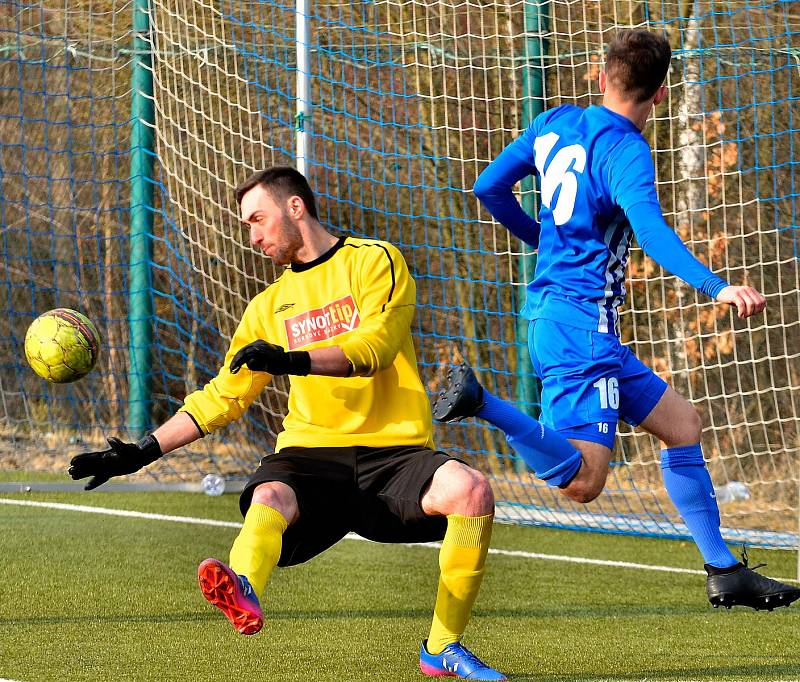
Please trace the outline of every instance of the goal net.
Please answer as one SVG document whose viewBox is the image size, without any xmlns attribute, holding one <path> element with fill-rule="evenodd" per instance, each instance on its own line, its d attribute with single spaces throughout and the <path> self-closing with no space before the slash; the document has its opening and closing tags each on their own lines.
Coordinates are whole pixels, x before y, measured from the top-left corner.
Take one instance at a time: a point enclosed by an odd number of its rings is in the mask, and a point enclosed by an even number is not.
<svg viewBox="0 0 800 682">
<path fill-rule="evenodd" d="M 667 219 L 695 255 L 728 281 L 756 286 L 768 297 L 767 313 L 743 323 L 633 250 L 628 275 L 628 302 L 620 321 L 624 343 L 693 403 L 704 419 L 703 444 L 729 538 L 770 546 L 797 547 L 800 344 L 798 245 L 798 98 L 800 7 L 791 1 L 661 2 L 586 0 L 310 2 L 305 41 L 298 41 L 296 5 L 277 1 L 142 0 L 150 25 L 134 47 L 133 3 L 110 0 L 11 2 L 0 7 L 0 402 L 1 468 L 63 470 L 71 451 L 102 444 L 102 434 L 125 433 L 128 412 L 131 185 L 132 64 L 145 45 L 152 65 L 154 157 L 150 211 L 153 223 L 148 292 L 153 307 L 149 410 L 154 425 L 178 409 L 184 396 L 215 375 L 244 306 L 278 274 L 268 259 L 248 246 L 231 189 L 252 171 L 276 164 L 294 164 L 298 130 L 308 139 L 308 178 L 319 197 L 322 223 L 338 233 L 389 240 L 401 248 L 419 288 L 414 335 L 425 385 L 433 396 L 447 367 L 465 357 L 489 389 L 535 415 L 540 407 L 518 312 L 536 257 L 484 212 L 470 189 L 478 174 L 540 111 L 565 103 L 596 103 L 604 45 L 620 26 L 666 31 L 674 50 L 668 97 L 645 129 L 656 166 L 657 189 Z M 531 477 L 495 428 L 471 421 L 436 428 L 437 445 L 487 472 L 497 493 L 499 515 L 518 522 L 607 531 L 682 536 L 687 532 L 662 489 L 658 445 L 649 435 L 620 426 L 608 490 L 590 505 L 575 505 Z M 157 463 L 141 476 L 149 480 L 195 480 L 212 471 L 241 480 L 272 447 L 285 409 L 288 384 L 278 379 L 238 423 Z M 36 378 L 24 363 L 25 328 L 38 314 L 56 306 L 76 308 L 92 317 L 104 336 L 103 353 L 93 375 L 74 384 L 55 386 Z M 298 54 L 307 57 L 309 111 L 296 115 Z M 518 196 L 527 210 L 536 211 L 536 187 L 523 183 Z"/>
</svg>

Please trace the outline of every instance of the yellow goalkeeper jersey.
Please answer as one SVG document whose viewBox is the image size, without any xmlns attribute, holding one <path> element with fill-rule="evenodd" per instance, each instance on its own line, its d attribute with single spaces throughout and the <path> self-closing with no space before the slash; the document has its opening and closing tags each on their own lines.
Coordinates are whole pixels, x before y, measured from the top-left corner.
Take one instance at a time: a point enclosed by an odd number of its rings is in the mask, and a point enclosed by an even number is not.
<svg viewBox="0 0 800 682">
<path fill-rule="evenodd" d="M 279 278 L 250 302 L 234 335 L 220 372 L 205 387 L 187 396 L 181 410 L 189 413 L 204 433 L 215 431 L 241 416 L 272 378 L 267 372 L 251 372 L 245 364 L 236 375 L 228 370 L 234 355 L 248 343 L 260 339 L 279 345 L 290 351 L 339 346 L 353 367 L 353 376 L 345 378 L 315 375 L 290 377 L 288 411 L 276 444 L 276 452 L 287 446 L 317 447 L 419 445 L 433 447 L 430 404 L 419 376 L 410 328 L 416 301 L 416 287 L 401 253 L 390 243 L 348 237 L 339 239 L 335 246 L 313 262 L 289 266 Z"/>
</svg>

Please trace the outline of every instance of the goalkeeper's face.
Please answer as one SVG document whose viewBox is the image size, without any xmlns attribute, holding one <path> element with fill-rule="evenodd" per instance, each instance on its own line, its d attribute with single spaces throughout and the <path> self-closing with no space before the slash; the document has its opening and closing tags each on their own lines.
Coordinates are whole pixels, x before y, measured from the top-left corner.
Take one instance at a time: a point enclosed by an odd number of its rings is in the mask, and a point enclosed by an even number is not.
<svg viewBox="0 0 800 682">
<path fill-rule="evenodd" d="M 302 235 L 296 223 L 285 207 L 280 206 L 262 186 L 257 186 L 243 195 L 241 203 L 241 211 L 243 222 L 249 229 L 251 244 L 261 250 L 277 265 L 285 265 L 298 261 L 298 253 L 304 246 Z"/>
</svg>

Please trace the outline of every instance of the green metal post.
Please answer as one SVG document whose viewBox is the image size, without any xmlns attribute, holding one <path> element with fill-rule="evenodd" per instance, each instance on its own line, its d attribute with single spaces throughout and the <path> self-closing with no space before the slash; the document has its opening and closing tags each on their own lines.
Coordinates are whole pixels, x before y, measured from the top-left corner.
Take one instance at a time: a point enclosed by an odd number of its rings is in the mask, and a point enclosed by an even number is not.
<svg viewBox="0 0 800 682">
<path fill-rule="evenodd" d="M 546 52 L 546 45 L 543 37 L 547 29 L 548 0 L 525 0 L 524 8 L 525 60 L 523 67 L 522 90 L 522 126 L 524 130 L 544 108 L 544 67 L 543 58 Z M 534 375 L 527 344 L 528 340 L 528 321 L 518 315 L 517 322 L 518 360 L 517 402 L 533 416 L 538 417 L 539 385 Z M 522 207 L 530 215 L 537 215 L 537 207 L 534 192 L 534 177 L 527 177 L 521 181 L 522 195 Z M 536 262 L 535 254 L 521 256 L 519 263 L 523 281 L 527 283 L 533 278 Z M 521 292 L 518 303 L 518 311 L 523 306 L 525 297 L 525 288 L 516 287 Z"/>
<path fill-rule="evenodd" d="M 130 240 L 129 293 L 129 382 L 128 429 L 133 438 L 143 435 L 151 426 L 150 417 L 151 400 L 150 387 L 153 306 L 151 280 L 153 212 L 154 120 L 153 79 L 150 34 L 149 0 L 134 0 L 133 10 L 132 123 L 130 150 Z"/>
</svg>

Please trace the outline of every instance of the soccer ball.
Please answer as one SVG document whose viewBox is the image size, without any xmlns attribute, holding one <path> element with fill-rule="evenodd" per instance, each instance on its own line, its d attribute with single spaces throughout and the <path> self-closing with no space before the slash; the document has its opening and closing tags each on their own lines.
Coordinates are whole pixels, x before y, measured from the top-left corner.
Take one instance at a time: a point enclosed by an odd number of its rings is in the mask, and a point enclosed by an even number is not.
<svg viewBox="0 0 800 682">
<path fill-rule="evenodd" d="M 25 352 L 28 363 L 36 374 L 53 383 L 65 383 L 72 382 L 85 376 L 95 365 L 99 351 L 100 337 L 94 324 L 84 315 L 71 309 L 59 308 L 44 313 L 34 320 L 27 331 L 25 339 Z"/>
</svg>

